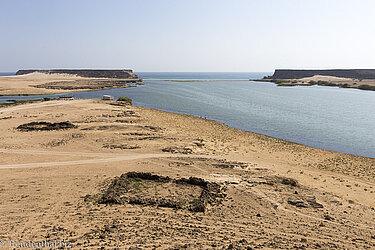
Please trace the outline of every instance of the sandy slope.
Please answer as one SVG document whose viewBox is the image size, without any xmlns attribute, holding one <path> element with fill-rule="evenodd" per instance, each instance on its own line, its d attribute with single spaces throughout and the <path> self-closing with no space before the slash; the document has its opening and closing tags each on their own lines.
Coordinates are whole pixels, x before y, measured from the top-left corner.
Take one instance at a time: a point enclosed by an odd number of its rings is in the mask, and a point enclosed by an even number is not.
<svg viewBox="0 0 375 250">
<path fill-rule="evenodd" d="M 30 94 L 40 94 L 63 93 L 69 91 L 38 88 L 33 87 L 36 85 L 41 84 L 53 81 L 71 81 L 81 79 L 81 77 L 71 76 L 73 75 L 57 74 L 49 75 L 41 73 L 34 73 L 25 75 L 5 76 L 0 76 L 0 95 L 7 95 Z"/>
<path fill-rule="evenodd" d="M 55 101 L 11 107 L 0 110 L 1 137 L 0 156 L 0 239 L 20 241 L 66 240 L 77 248 L 107 247 L 174 248 L 250 247 L 269 248 L 375 248 L 375 160 L 373 159 L 316 149 L 256 134 L 230 128 L 217 122 L 189 116 L 130 106 L 117 106 L 98 100 L 76 100 L 72 101 Z M 87 202 L 83 197 L 100 193 L 113 178 L 129 171 L 144 171 L 175 178 L 195 176 L 219 183 L 226 188 L 226 197 L 221 204 L 209 206 L 205 213 L 195 213 L 185 210 L 128 204 L 118 205 L 106 205 Z M 15 129 L 18 125 L 33 121 L 44 121 L 59 122 L 68 120 L 79 126 L 70 130 L 21 132 Z M 160 195 L 169 195 L 167 190 Z"/>
<path fill-rule="evenodd" d="M 124 79 L 91 78 L 81 77 L 68 74 L 47 74 L 35 72 L 30 74 L 9 76 L 0 76 L 0 95 L 27 95 L 65 93 L 81 91 L 86 91 L 98 89 L 108 88 L 107 83 L 110 85 Z M 117 85 L 112 87 L 118 87 Z"/>
<path fill-rule="evenodd" d="M 346 84 L 351 87 L 353 88 L 357 88 L 361 85 L 364 85 L 375 86 L 375 80 L 373 79 L 366 79 L 362 80 L 349 78 L 343 78 L 330 76 L 316 75 L 312 77 L 307 77 L 299 79 L 285 79 L 286 82 L 282 83 L 285 85 L 289 85 L 287 84 L 294 85 L 296 84 L 301 85 L 309 85 L 311 81 L 316 81 L 314 82 L 322 81 L 337 84 Z"/>
</svg>

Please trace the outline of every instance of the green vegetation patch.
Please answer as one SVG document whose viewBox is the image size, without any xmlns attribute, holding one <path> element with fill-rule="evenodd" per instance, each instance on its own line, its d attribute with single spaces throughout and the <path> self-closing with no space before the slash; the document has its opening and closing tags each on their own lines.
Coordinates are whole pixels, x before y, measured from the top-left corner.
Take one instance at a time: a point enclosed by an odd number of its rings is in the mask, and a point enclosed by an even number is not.
<svg viewBox="0 0 375 250">
<path fill-rule="evenodd" d="M 117 101 L 124 102 L 127 104 L 132 105 L 132 99 L 128 97 L 119 97 Z"/>
<path fill-rule="evenodd" d="M 340 85 L 332 82 L 331 82 L 319 80 L 320 81 L 309 81 L 309 85 L 313 85 L 326 86 L 338 86 Z"/>
<path fill-rule="evenodd" d="M 289 82 L 288 80 L 274 79 L 273 79 L 270 81 L 278 85 L 282 84 L 287 84 L 288 86 L 290 85 L 286 83 L 290 83 Z"/>
</svg>

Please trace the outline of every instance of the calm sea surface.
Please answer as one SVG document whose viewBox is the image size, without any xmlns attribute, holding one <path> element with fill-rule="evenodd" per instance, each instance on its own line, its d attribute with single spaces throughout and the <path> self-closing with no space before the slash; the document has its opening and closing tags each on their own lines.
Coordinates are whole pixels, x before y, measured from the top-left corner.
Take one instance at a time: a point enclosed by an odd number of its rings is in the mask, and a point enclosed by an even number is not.
<svg viewBox="0 0 375 250">
<path fill-rule="evenodd" d="M 15 72 L 0 72 L 0 76 L 6 76 L 15 75 Z"/>
<path fill-rule="evenodd" d="M 341 89 L 334 87 L 311 86 L 307 87 L 279 87 L 271 83 L 246 81 L 179 82 L 167 81 L 146 81 L 149 79 L 256 79 L 273 73 L 137 73 L 140 77 L 145 79 L 146 85 L 133 88 L 128 88 L 74 93 L 75 98 L 100 98 L 104 94 L 112 95 L 116 98 L 120 96 L 132 97 L 134 105 L 180 113 L 189 114 L 219 121 L 233 127 L 320 148 L 371 157 L 375 157 L 375 91 L 367 91 L 351 89 Z M 8 100 L 37 99 L 45 96 L 2 96 L 0 102 Z M 60 96 L 62 95 L 48 95 L 48 97 Z"/>
</svg>

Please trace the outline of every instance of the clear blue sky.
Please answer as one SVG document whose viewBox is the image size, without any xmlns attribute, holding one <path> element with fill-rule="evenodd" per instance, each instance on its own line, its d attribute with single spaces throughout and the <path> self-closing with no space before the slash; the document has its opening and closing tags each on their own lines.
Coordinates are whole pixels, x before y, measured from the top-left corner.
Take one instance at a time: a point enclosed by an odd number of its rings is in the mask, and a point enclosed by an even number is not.
<svg viewBox="0 0 375 250">
<path fill-rule="evenodd" d="M 135 0 L 0 0 L 0 72 L 31 68 L 131 68 L 137 71 L 179 71 L 244 72 L 257 71 L 268 72 L 278 68 L 375 68 L 375 1 L 371 0 Z"/>
</svg>

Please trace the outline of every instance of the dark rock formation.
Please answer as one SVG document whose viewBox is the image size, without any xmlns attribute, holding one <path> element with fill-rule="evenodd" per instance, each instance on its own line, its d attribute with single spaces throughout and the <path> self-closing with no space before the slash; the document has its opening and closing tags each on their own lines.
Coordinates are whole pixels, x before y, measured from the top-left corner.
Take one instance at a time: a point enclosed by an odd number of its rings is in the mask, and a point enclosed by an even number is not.
<svg viewBox="0 0 375 250">
<path fill-rule="evenodd" d="M 311 77 L 315 75 L 320 75 L 338 77 L 346 78 L 363 79 L 375 79 L 375 69 L 351 69 L 329 70 L 292 70 L 282 69 L 278 69 L 274 72 L 273 76 L 265 77 L 265 79 L 296 79 L 308 77 Z"/>
<path fill-rule="evenodd" d="M 34 122 L 23 124 L 18 126 L 17 129 L 23 131 L 40 131 L 57 130 L 61 130 L 65 129 L 76 128 L 77 126 L 67 121 L 68 122 L 60 122 L 56 123 L 46 122 Z"/>
<path fill-rule="evenodd" d="M 49 74 L 71 74 L 83 77 L 107 78 L 127 79 L 131 78 L 132 79 L 137 79 L 138 77 L 137 75 L 133 73 L 133 71 L 128 69 L 124 70 L 97 70 L 83 69 L 79 70 L 69 69 L 54 69 L 50 70 L 20 70 L 16 72 L 16 75 L 22 75 L 37 72 Z"/>
</svg>

